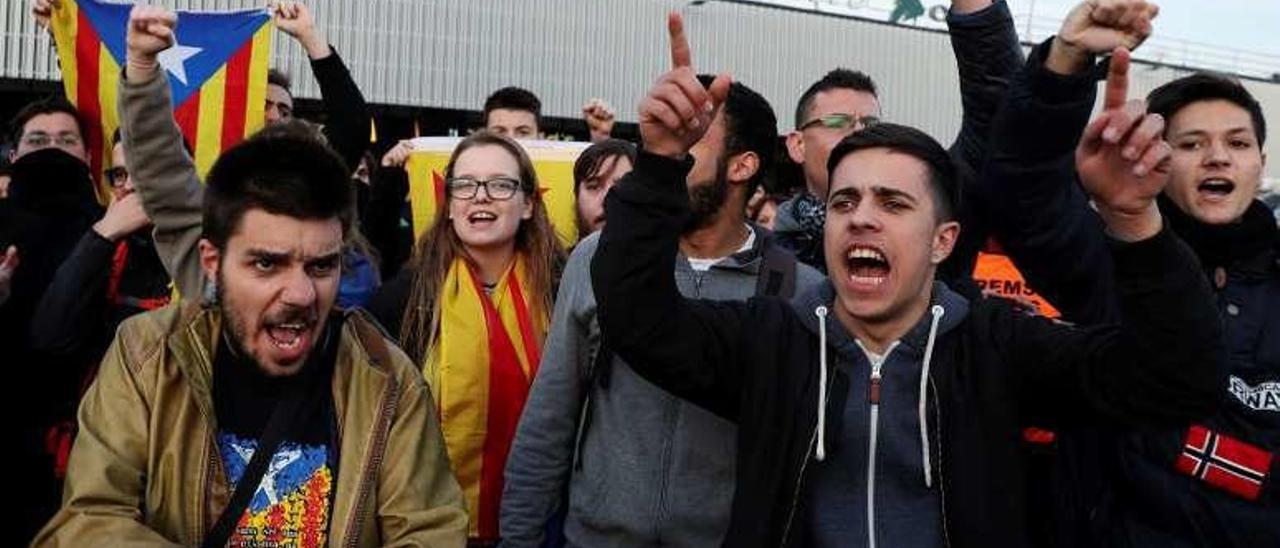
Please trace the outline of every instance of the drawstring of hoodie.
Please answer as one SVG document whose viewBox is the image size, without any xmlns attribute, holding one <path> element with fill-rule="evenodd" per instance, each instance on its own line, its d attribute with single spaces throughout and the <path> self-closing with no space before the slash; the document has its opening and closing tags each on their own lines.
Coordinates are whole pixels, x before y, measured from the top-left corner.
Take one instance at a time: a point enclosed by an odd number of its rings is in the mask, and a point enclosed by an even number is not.
<svg viewBox="0 0 1280 548">
<path fill-rule="evenodd" d="M 829 310 L 824 306 L 818 306 L 814 312 L 818 319 L 819 349 L 820 359 L 819 379 L 817 409 L 817 438 L 815 456 L 817 461 L 823 461 L 825 457 L 825 428 L 827 376 L 828 372 L 826 334 L 826 318 Z"/>
<path fill-rule="evenodd" d="M 922 454 L 924 478 L 926 488 L 931 488 L 932 484 L 931 468 L 926 409 L 927 405 L 927 386 L 931 361 L 940 322 L 945 312 L 942 306 L 934 304 L 931 308 L 932 320 L 923 360 L 922 369 L 920 377 L 918 409 L 920 433 L 922 445 Z"/>
<path fill-rule="evenodd" d="M 925 350 L 920 378 L 918 410 L 921 441 L 924 480 L 927 488 L 932 488 L 932 478 L 927 416 L 927 390 L 930 367 L 940 322 L 945 312 L 943 306 L 935 305 L 931 307 L 932 320 Z M 819 379 L 817 409 L 817 437 L 815 455 L 816 461 L 823 461 L 826 455 L 825 448 L 825 430 L 828 368 L 826 324 L 828 309 L 824 306 L 820 306 L 813 310 L 818 319 L 819 349 Z"/>
</svg>

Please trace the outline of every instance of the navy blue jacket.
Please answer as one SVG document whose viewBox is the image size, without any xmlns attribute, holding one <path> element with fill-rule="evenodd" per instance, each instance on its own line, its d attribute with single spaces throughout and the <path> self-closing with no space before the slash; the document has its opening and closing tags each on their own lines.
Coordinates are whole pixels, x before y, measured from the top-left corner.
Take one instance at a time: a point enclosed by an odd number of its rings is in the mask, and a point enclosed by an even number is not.
<svg viewBox="0 0 1280 548">
<path fill-rule="evenodd" d="M 1083 324 L 1106 323 L 1121 317 L 1113 275 L 1116 264 L 1108 250 L 1101 222 L 1077 182 L 1073 152 L 1093 107 L 1100 70 L 1069 77 L 1054 74 L 1042 67 L 1049 48 L 1047 41 L 1032 53 L 1024 70 L 1015 77 L 992 131 L 990 159 L 980 189 L 999 214 L 991 216 L 995 234 L 1030 283 L 1064 313 L 1064 318 Z M 1072 445 L 1069 465 L 1078 473 L 1059 487 L 1075 486 L 1060 497 L 1084 506 L 1077 509 L 1089 524 L 1064 527 L 1091 529 L 1096 537 L 1082 543 L 1167 548 L 1186 546 L 1280 546 L 1280 454 L 1273 458 L 1258 501 L 1248 501 L 1175 470 L 1175 463 L 1184 449 L 1188 428 L 1183 427 L 1141 434 L 1120 432 L 1069 432 L 1061 439 Z M 1226 266 L 1212 286 L 1230 357 L 1222 367 L 1228 377 L 1219 412 L 1196 423 L 1274 453 L 1280 452 L 1280 403 L 1271 403 L 1280 397 L 1280 276 L 1275 245 L 1265 246 L 1266 251 Z M 1167 216 L 1177 213 L 1162 199 Z M 1169 400 L 1170 408 L 1185 405 L 1181 400 Z"/>
</svg>

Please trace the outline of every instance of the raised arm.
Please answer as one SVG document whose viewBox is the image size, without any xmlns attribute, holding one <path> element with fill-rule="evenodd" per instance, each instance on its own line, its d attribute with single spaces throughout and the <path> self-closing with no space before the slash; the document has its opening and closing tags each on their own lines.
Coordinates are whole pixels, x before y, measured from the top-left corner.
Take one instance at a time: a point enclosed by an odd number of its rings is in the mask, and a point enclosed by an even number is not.
<svg viewBox="0 0 1280 548">
<path fill-rule="evenodd" d="M 606 199 L 607 222 L 592 264 L 592 279 L 604 343 L 641 375 L 662 388 L 724 416 L 734 416 L 741 375 L 736 357 L 739 336 L 746 322 L 747 307 L 741 303 L 688 302 L 679 294 L 673 275 L 680 231 L 689 209 L 685 179 L 692 163 L 687 151 L 704 135 L 728 94 L 730 78 L 722 74 L 708 87 L 701 86 L 691 66 L 691 56 L 680 16 L 673 12 L 668 18 L 673 69 L 661 76 L 639 106 L 639 122 L 644 149 L 639 155 L 633 171 L 611 190 Z"/>
<path fill-rule="evenodd" d="M 154 238 L 159 256 L 182 297 L 188 299 L 200 298 L 205 276 L 200 268 L 197 245 L 202 233 L 203 190 L 193 161 L 183 145 L 183 137 L 174 119 L 170 87 L 165 73 L 159 69 L 158 54 L 173 43 L 177 19 L 174 13 L 158 6 L 136 6 L 131 12 L 127 32 L 127 57 L 124 77 L 119 86 L 120 128 L 133 180 L 147 214 L 155 225 Z"/>
<path fill-rule="evenodd" d="M 279 29 L 297 40 L 309 58 L 313 73 L 319 86 L 326 113 L 324 133 L 330 145 L 344 160 L 353 173 L 364 153 L 368 149 L 371 123 L 371 117 L 365 99 L 342 60 L 317 27 L 310 9 L 301 2 L 286 1 L 276 4 L 273 11 L 273 20 Z"/>
<path fill-rule="evenodd" d="M 381 271 L 384 280 L 390 280 L 398 273 L 411 254 L 412 240 L 407 237 L 401 227 L 402 212 L 410 189 L 409 176 L 404 164 L 412 150 L 408 140 L 403 140 L 385 154 L 378 165 L 370 167 L 369 199 L 360 219 L 361 229 L 368 240 L 378 252 L 382 260 Z"/>
<path fill-rule="evenodd" d="M 1028 399 L 1034 423 L 1052 426 L 1082 422 L 1117 427 L 1163 427 L 1183 425 L 1190 420 L 1209 415 L 1216 407 L 1225 384 L 1225 352 L 1221 327 L 1207 283 L 1189 249 L 1166 228 L 1154 236 L 1135 243 L 1110 242 L 1121 323 L 1088 328 L 1055 323 L 1045 319 L 1014 315 L 1008 341 L 1025 382 L 1023 393 L 1036 395 Z"/>
<path fill-rule="evenodd" d="M 1008 6 L 1004 0 L 953 0 L 947 19 L 953 52 L 956 59 L 963 113 L 960 130 L 951 149 L 953 155 L 969 170 L 977 171 L 985 161 L 987 154 L 987 143 L 992 121 L 1004 97 L 1011 80 L 1022 64 L 1023 55 Z"/>
<path fill-rule="evenodd" d="M 991 156 L 980 179 L 981 192 L 989 197 L 987 219 L 1004 248 L 1030 282 L 1072 321 L 1089 324 L 1111 320 L 1117 317 L 1110 253 L 1100 220 L 1079 185 L 1074 160 L 1076 146 L 1094 104 L 1096 75 L 1095 55 L 1106 53 L 1119 46 L 1136 46 L 1149 35 L 1155 7 L 1141 2 L 1114 2 L 1107 0 L 1096 11 L 1089 2 L 1077 7 L 1068 18 L 1058 36 L 1037 47 L 1015 79 L 992 129 Z M 1135 145 L 1150 144 L 1154 120 L 1147 121 L 1140 102 L 1126 102 L 1128 57 L 1111 63 L 1106 109 L 1123 112 L 1124 120 L 1117 120 L 1117 135 L 1133 138 Z M 1125 27 L 1116 26 L 1123 20 L 1129 21 Z M 1130 131 L 1145 124 L 1141 131 Z"/>
<path fill-rule="evenodd" d="M 1159 135 L 1159 128 L 1143 123 L 1128 131 L 1113 128 L 1124 116 L 1125 74 L 1129 59 L 1126 49 L 1115 49 L 1103 115 L 1087 127 L 1074 154 L 1082 188 L 1090 195 L 1107 234 L 1119 312 L 1116 324 L 1089 329 L 1065 326 L 1038 319 L 1015 318 L 1010 342 L 1022 372 L 1035 388 L 1026 392 L 1038 395 L 1033 405 L 1061 422 L 1092 416 L 1101 423 L 1124 426 L 1174 425 L 1212 412 L 1222 391 L 1226 355 L 1221 326 L 1212 294 L 1192 252 L 1164 225 L 1155 200 L 1168 180 L 1169 147 Z"/>
</svg>

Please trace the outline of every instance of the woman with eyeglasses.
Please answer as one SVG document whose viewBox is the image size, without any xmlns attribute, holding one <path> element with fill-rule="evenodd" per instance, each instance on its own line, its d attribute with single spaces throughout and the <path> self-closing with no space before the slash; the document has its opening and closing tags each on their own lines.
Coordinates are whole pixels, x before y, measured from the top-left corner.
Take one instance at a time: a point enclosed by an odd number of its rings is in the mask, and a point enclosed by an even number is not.
<svg viewBox="0 0 1280 548">
<path fill-rule="evenodd" d="M 417 242 L 412 256 L 398 276 L 383 287 L 369 308 L 423 370 L 437 405 L 452 467 L 467 500 L 471 521 L 469 535 L 472 546 L 487 546 L 498 541 L 498 512 L 506 458 L 524 402 L 537 368 L 552 309 L 556 281 L 565 256 L 548 217 L 531 161 L 520 145 L 504 137 L 482 132 L 462 140 L 453 152 L 445 172 L 445 198 L 438 205 L 431 228 Z M 409 150 L 403 144 L 386 155 L 382 173 L 403 163 Z"/>
</svg>

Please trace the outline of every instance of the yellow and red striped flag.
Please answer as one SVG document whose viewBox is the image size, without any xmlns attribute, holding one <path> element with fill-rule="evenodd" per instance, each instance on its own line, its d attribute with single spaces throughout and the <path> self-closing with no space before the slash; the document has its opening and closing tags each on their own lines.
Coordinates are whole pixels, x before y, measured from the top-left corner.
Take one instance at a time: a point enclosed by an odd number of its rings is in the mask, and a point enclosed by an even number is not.
<svg viewBox="0 0 1280 548">
<path fill-rule="evenodd" d="M 263 124 L 268 69 L 272 43 L 270 15 L 263 9 L 228 12 L 179 12 L 175 45 L 159 55 L 160 64 L 168 73 L 177 121 L 193 153 L 198 172 L 204 176 L 222 151 L 257 131 Z M 63 0 L 53 14 L 52 23 L 67 98 L 81 111 L 90 124 L 87 147 L 91 156 L 91 170 L 99 179 L 110 155 L 110 137 L 118 126 L 116 96 L 126 51 L 125 35 L 131 5 L 91 0 Z"/>
<path fill-rule="evenodd" d="M 465 259 L 455 259 L 438 294 L 439 330 L 428 353 L 424 374 L 433 394 L 441 421 L 441 430 L 454 474 L 463 492 L 470 518 L 469 537 L 482 541 L 496 541 L 499 537 L 498 519 L 505 467 L 519 420 L 537 370 L 551 315 L 537 296 L 526 294 L 530 279 L 526 258 L 519 254 L 490 293 Z"/>
</svg>

